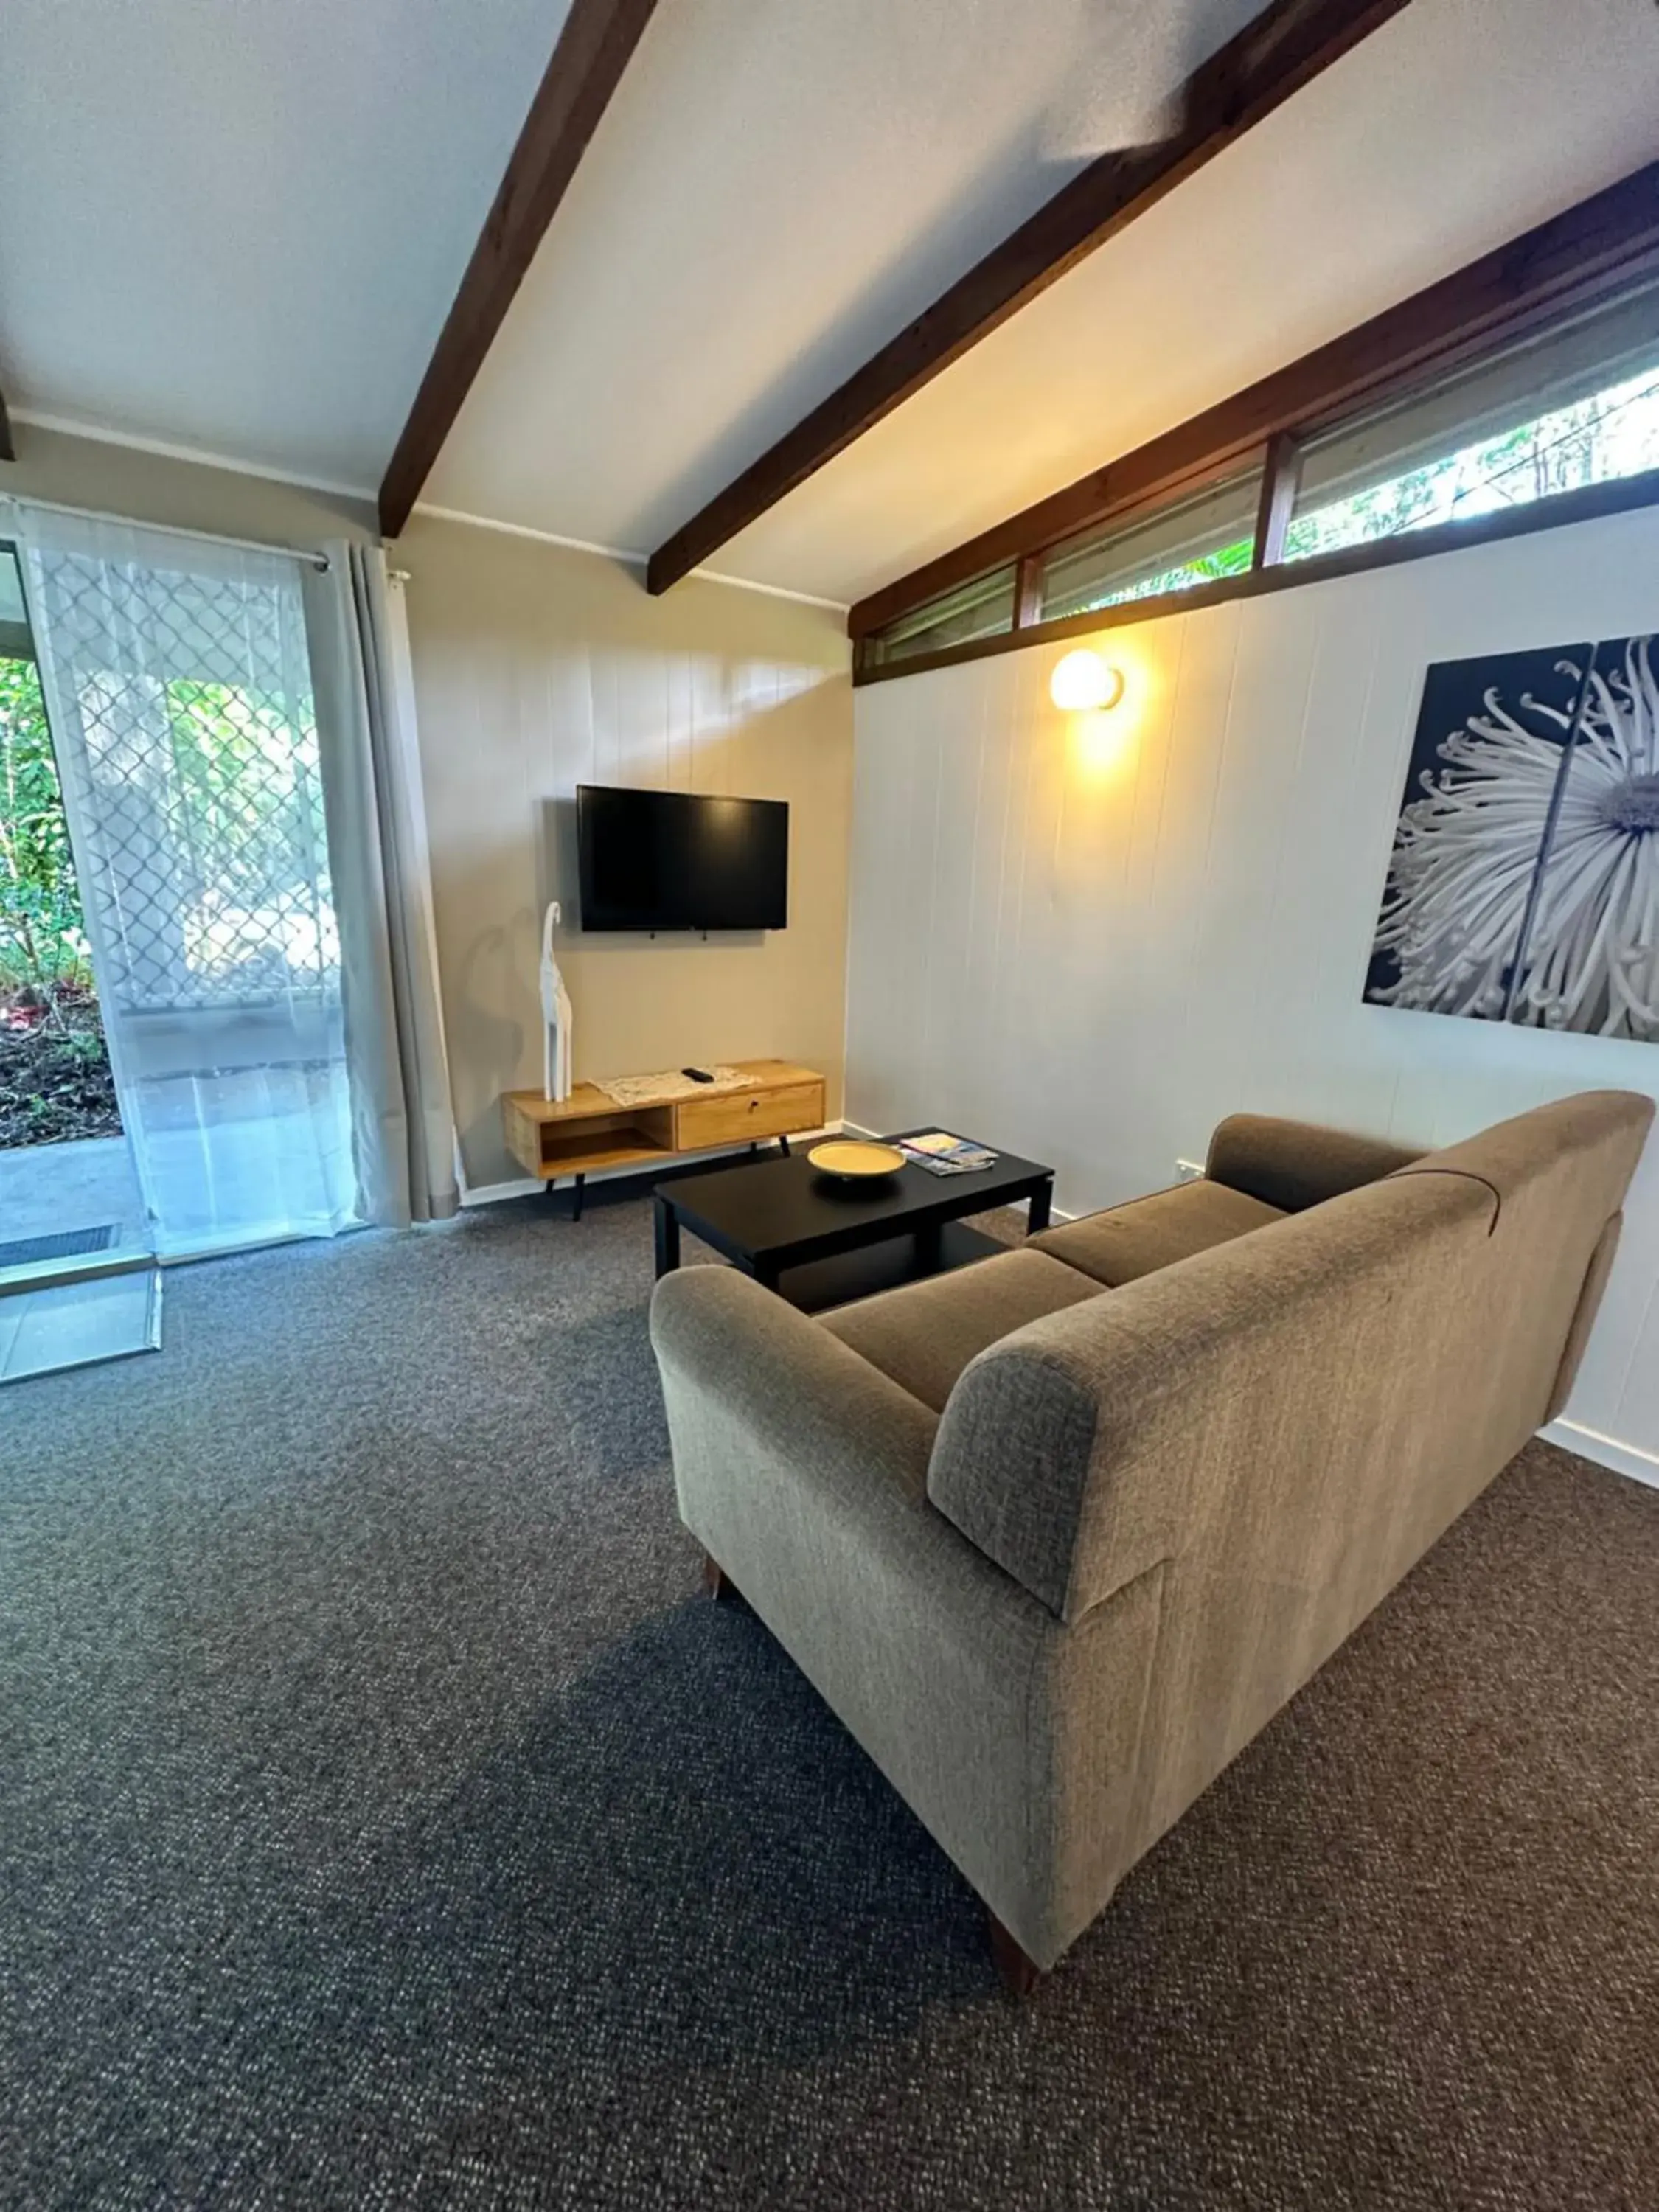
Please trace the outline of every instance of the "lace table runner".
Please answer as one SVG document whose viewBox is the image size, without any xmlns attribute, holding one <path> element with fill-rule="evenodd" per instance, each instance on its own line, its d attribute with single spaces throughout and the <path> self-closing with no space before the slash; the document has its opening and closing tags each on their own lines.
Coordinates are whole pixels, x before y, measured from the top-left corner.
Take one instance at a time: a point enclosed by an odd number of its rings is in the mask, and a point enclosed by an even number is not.
<svg viewBox="0 0 1659 2212">
<path fill-rule="evenodd" d="M 710 1084 L 698 1084 L 677 1069 L 657 1074 L 621 1077 L 597 1081 L 595 1086 L 621 1108 L 629 1108 L 673 1103 L 691 1097 L 743 1087 L 751 1081 L 738 1066 L 721 1064 L 710 1066 L 707 1072 L 714 1079 Z"/>
</svg>

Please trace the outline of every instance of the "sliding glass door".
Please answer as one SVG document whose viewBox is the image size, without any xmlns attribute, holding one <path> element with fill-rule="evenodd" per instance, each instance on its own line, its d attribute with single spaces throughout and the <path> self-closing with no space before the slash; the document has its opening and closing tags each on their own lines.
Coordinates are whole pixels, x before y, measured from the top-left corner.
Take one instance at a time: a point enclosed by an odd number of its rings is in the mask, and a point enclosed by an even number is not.
<svg viewBox="0 0 1659 2212">
<path fill-rule="evenodd" d="M 59 779 L 15 558 L 10 544 L 0 542 L 0 1382 L 150 1347 L 157 1341 L 160 1293 L 149 1213 L 113 1081 Z"/>
<path fill-rule="evenodd" d="M 52 738 L 115 1091 L 157 1251 L 187 1258 L 296 1236 L 330 1235 L 359 1218 L 340 975 L 300 559 L 31 510 L 19 532 L 23 593 Z"/>
</svg>

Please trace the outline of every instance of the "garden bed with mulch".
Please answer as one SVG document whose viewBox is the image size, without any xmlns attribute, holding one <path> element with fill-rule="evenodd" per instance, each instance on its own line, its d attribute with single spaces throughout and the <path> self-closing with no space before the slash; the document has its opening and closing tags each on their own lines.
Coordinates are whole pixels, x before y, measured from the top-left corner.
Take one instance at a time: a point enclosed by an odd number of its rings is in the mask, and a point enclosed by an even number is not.
<svg viewBox="0 0 1659 2212">
<path fill-rule="evenodd" d="M 0 1150 L 79 1139 L 118 1136 L 122 1128 L 97 1002 L 94 994 L 79 984 L 62 983 L 0 994 Z"/>
</svg>

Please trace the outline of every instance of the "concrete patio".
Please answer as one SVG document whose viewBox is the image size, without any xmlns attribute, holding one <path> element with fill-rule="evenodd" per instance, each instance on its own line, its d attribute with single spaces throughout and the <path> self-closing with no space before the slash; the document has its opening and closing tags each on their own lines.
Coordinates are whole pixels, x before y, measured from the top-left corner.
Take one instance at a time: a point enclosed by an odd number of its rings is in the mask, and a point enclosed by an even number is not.
<svg viewBox="0 0 1659 2212">
<path fill-rule="evenodd" d="M 0 1152 L 0 1243 L 109 1224 L 115 1231 L 109 1249 L 148 1249 L 148 1231 L 138 1183 L 124 1138 L 76 1139 Z"/>
<path fill-rule="evenodd" d="M 140 1114 L 150 1194 L 160 1225 L 159 1247 L 125 1139 L 94 1139 L 0 1151 L 0 1243 L 108 1224 L 117 1232 L 106 1249 L 186 1258 L 307 1235 L 329 1234 L 349 1224 L 354 1190 L 349 1092 L 343 1065 L 319 1068 L 272 1067 L 200 1078 L 174 1077 L 140 1086 Z"/>
</svg>

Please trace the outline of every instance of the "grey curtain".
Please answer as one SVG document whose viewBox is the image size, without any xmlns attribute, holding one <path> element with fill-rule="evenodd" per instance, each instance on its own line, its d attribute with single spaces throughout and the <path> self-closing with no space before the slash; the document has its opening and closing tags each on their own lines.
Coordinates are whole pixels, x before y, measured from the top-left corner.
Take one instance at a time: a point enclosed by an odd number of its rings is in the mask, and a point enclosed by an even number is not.
<svg viewBox="0 0 1659 2212">
<path fill-rule="evenodd" d="M 453 1216 L 459 1206 L 454 1133 L 440 997 L 428 846 L 407 632 L 400 587 L 391 584 L 380 548 L 341 542 L 329 546 L 329 569 L 310 580 L 312 647 L 331 873 L 341 943 L 347 1057 L 351 1078 L 354 1142 L 363 1215 L 391 1227 Z"/>
</svg>

